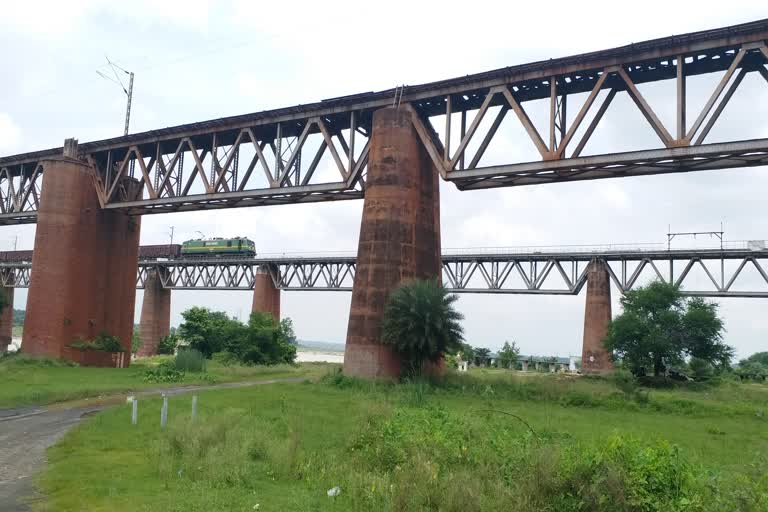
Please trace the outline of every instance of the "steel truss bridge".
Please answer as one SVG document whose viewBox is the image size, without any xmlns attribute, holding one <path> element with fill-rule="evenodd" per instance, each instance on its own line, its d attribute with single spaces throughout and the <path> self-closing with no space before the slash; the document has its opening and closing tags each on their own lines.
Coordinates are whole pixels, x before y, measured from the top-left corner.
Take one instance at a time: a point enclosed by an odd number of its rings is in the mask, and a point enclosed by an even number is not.
<svg viewBox="0 0 768 512">
<path fill-rule="evenodd" d="M 344 96 L 309 104 L 177 126 L 79 145 L 81 157 L 92 165 L 96 190 L 103 209 L 124 209 L 134 214 L 355 199 L 364 196 L 373 111 L 392 105 L 394 96 L 400 96 L 400 107 L 411 113 L 413 123 L 440 176 L 463 190 L 706 170 L 749 167 L 768 164 L 768 140 L 761 135 L 762 118 L 746 125 L 754 134 L 738 140 L 712 141 L 708 138 L 732 97 L 741 93 L 744 77 L 756 73 L 768 84 L 768 19 L 751 23 L 642 42 L 608 50 L 508 67 L 478 74 L 399 89 Z M 0 158 L 0 224 L 35 223 L 44 173 L 43 159 L 63 154 L 61 147 L 42 151 Z M 616 96 L 627 94 L 658 138 L 657 146 L 620 153 L 586 155 L 585 148 Z M 539 157 L 533 161 L 508 161 L 496 166 L 484 163 L 485 152 L 505 131 L 498 129 L 511 111 L 512 122 L 521 126 Z M 674 127 L 663 123 L 639 87 L 654 82 L 670 82 L 667 102 L 676 105 Z M 686 103 L 687 78 L 711 74 L 713 83 L 702 108 L 690 111 Z M 531 119 L 529 105 L 538 100 L 547 104 L 548 118 L 539 128 Z M 126 186 L 127 179 L 139 181 L 140 187 Z"/>
<path fill-rule="evenodd" d="M 627 249 L 513 252 L 496 251 L 443 254 L 443 284 L 452 292 L 468 293 L 577 295 L 586 284 L 588 263 L 595 260 L 605 262 L 613 284 L 622 293 L 645 283 L 650 279 L 659 279 L 682 286 L 686 295 L 713 297 L 768 297 L 768 249 L 727 248 L 696 250 Z M 156 272 L 164 288 L 181 290 L 252 290 L 256 272 L 269 272 L 277 289 L 291 291 L 351 291 L 356 267 L 354 255 L 322 256 L 284 256 L 230 259 L 199 259 L 143 260 L 138 263 L 137 288 L 143 288 L 149 273 Z M 32 262 L 0 263 L 0 285 L 10 287 L 28 287 Z"/>
</svg>

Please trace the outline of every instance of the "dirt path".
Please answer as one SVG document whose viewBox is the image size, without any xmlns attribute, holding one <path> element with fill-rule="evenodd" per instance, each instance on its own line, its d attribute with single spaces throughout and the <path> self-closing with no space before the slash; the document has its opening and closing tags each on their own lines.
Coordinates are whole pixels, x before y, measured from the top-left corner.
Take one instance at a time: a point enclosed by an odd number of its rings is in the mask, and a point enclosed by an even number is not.
<svg viewBox="0 0 768 512">
<path fill-rule="evenodd" d="M 25 512 L 30 510 L 28 502 L 42 498 L 34 493 L 33 476 L 40 471 L 45 463 L 45 452 L 47 448 L 57 442 L 65 433 L 82 419 L 111 405 L 124 402 L 128 394 L 124 393 L 101 398 L 97 401 L 91 400 L 56 404 L 46 407 L 29 407 L 9 409 L 0 409 L 0 512 Z M 214 385 L 161 388 L 132 393 L 135 396 L 149 396 L 164 393 L 171 396 L 198 391 L 227 389 L 278 383 L 302 382 L 304 378 L 276 379 L 230 383 Z"/>
</svg>

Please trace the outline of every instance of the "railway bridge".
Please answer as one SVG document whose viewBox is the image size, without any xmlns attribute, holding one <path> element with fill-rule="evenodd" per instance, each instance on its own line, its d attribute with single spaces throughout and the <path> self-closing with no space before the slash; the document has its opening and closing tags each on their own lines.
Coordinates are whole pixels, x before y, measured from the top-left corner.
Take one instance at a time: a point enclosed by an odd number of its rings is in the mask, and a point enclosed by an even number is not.
<svg viewBox="0 0 768 512">
<path fill-rule="evenodd" d="M 583 343 L 584 358 L 596 357 L 611 316 L 611 285 L 622 294 L 652 279 L 659 279 L 682 287 L 688 296 L 768 298 L 768 251 L 765 240 L 747 242 L 727 242 L 720 248 L 672 249 L 655 244 L 630 245 L 451 249 L 443 250 L 441 277 L 444 286 L 453 293 L 577 295 L 587 286 Z M 140 327 L 142 347 L 139 355 L 153 355 L 161 339 L 170 332 L 171 290 L 232 290 L 253 291 L 252 311 L 270 312 L 276 318 L 280 317 L 280 291 L 352 291 L 356 269 L 356 258 L 353 252 L 320 253 L 312 254 L 288 253 L 261 254 L 256 257 L 183 257 L 178 246 L 140 246 L 135 288 L 144 290 Z M 11 303 L 14 289 L 30 287 L 33 251 L 13 251 L 0 254 L 0 286 Z M 0 342 L 11 343 L 12 313 L 7 309 L 0 317 Z"/>
<path fill-rule="evenodd" d="M 68 138 L 63 147 L 0 158 L 0 224 L 38 223 L 23 345 L 27 353 L 61 357 L 64 347 L 79 335 L 88 338 L 105 329 L 129 343 L 132 324 L 141 216 L 169 212 L 341 200 L 364 199 L 348 327 L 345 372 L 350 375 L 388 378 L 400 373 L 397 358 L 379 343 L 379 324 L 389 292 L 407 279 L 441 276 L 439 179 L 446 180 L 465 190 L 758 166 L 768 164 L 768 143 L 759 119 L 745 127 L 754 133 L 735 140 L 714 140 L 712 134 L 732 96 L 748 93 L 753 101 L 762 101 L 768 87 L 757 92 L 740 86 L 750 73 L 768 84 L 768 19 L 745 24 L 657 39 L 585 54 L 519 65 L 431 83 L 328 99 L 314 103 L 172 127 L 82 144 Z M 627 95 L 658 138 L 655 147 L 589 155 L 588 143 L 617 95 Z M 535 160 L 488 163 L 487 149 L 500 139 L 507 117 L 524 129 L 525 141 L 537 152 Z M 640 88 L 655 81 L 672 83 L 667 101 L 675 106 L 675 122 L 664 124 Z M 712 83 L 702 107 L 689 112 L 686 81 L 708 75 Z M 532 123 L 528 107 L 537 101 L 547 103 L 549 116 L 544 127 Z M 590 370 L 602 370 L 608 363 L 604 353 Z"/>
</svg>

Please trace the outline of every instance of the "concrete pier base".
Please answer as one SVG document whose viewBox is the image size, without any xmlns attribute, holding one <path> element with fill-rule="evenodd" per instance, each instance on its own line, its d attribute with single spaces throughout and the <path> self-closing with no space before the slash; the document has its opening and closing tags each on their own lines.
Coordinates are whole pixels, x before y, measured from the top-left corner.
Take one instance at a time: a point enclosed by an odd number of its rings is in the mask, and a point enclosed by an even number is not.
<svg viewBox="0 0 768 512">
<path fill-rule="evenodd" d="M 137 356 L 149 356 L 156 355 L 160 340 L 170 333 L 171 290 L 163 288 L 158 273 L 154 271 L 149 273 L 145 283 L 140 322 L 139 335 L 143 344 L 137 352 Z"/>
<path fill-rule="evenodd" d="M 252 307 L 252 312 L 259 312 L 270 313 L 276 321 L 280 321 L 280 289 L 276 288 L 273 280 L 268 268 L 259 268 L 254 277 L 254 287 Z"/>
<path fill-rule="evenodd" d="M 91 168 L 77 157 L 76 141 L 66 141 L 65 156 L 45 161 L 45 180 L 38 213 L 31 279 L 27 304 L 22 351 L 27 354 L 61 358 L 73 352 L 66 347 L 79 340 L 91 340 L 102 332 L 119 337 L 126 354 L 130 354 L 134 314 L 136 268 L 138 261 L 140 218 L 115 210 L 102 210 L 97 197 Z M 141 185 L 135 179 L 123 178 L 123 188 L 130 197 L 139 198 Z"/>
<path fill-rule="evenodd" d="M 599 373 L 612 371 L 613 367 L 611 355 L 603 346 L 603 341 L 607 335 L 609 326 L 612 316 L 611 310 L 610 277 L 605 263 L 601 261 L 592 261 L 589 266 L 587 272 L 587 291 L 582 353 L 582 373 Z"/>
<path fill-rule="evenodd" d="M 364 378 L 394 379 L 400 375 L 401 363 L 395 353 L 380 343 L 380 327 L 385 307 L 390 293 L 402 284 L 415 279 L 441 279 L 439 221 L 439 198 L 438 175 L 412 124 L 409 112 L 405 109 L 387 108 L 374 113 L 365 196 L 347 336 L 344 365 L 344 374 Z M 426 371 L 439 372 L 444 366 L 440 360 L 437 365 L 431 365 Z"/>
<path fill-rule="evenodd" d="M 13 316 L 14 288 L 10 287 L 0 287 L 0 291 L 4 296 L 6 305 L 0 314 L 0 354 L 7 352 L 8 348 L 12 341 L 13 321 Z"/>
</svg>

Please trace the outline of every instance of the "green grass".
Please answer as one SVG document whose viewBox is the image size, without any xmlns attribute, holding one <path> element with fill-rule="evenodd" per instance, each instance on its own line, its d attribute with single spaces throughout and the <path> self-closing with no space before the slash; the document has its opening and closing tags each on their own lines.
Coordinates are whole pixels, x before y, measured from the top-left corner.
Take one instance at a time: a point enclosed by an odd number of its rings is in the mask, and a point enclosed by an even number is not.
<svg viewBox="0 0 768 512">
<path fill-rule="evenodd" d="M 129 425 L 130 407 L 123 405 L 107 410 L 78 426 L 48 453 L 50 464 L 38 480 L 49 501 L 38 505 L 39 510 L 76 511 L 199 511 L 222 510 L 292 510 L 729 510 L 760 511 L 768 507 L 768 420 L 768 387 L 726 384 L 712 391 L 652 391 L 644 403 L 625 398 L 609 381 L 551 376 L 517 377 L 509 373 L 477 372 L 469 376 L 451 376 L 439 384 L 418 383 L 395 385 L 365 383 L 330 374 L 319 383 L 281 384 L 200 393 L 198 419 L 190 423 L 190 397 L 170 398 L 170 423 L 163 432 L 158 427 L 160 400 L 141 400 L 138 426 Z M 570 500 L 579 492 L 589 505 L 577 509 Z M 675 495 L 672 503 L 657 504 L 667 490 Z M 339 485 L 342 495 L 330 499 L 325 491 Z M 643 498 L 645 505 L 631 508 L 629 501 Z M 649 495 L 636 494 L 637 488 L 652 489 Z M 671 489 L 659 475 L 677 482 Z"/>
<path fill-rule="evenodd" d="M 57 361 L 32 359 L 21 356 L 7 356 L 0 359 L 0 407 L 9 407 L 25 405 L 39 405 L 57 402 L 153 388 L 201 384 L 211 384 L 267 378 L 298 377 L 315 377 L 327 371 L 328 365 L 321 363 L 307 363 L 294 366 L 282 365 L 269 367 L 257 366 L 224 366 L 212 361 L 208 362 L 206 373 L 187 373 L 182 382 L 165 384 L 145 382 L 144 373 L 150 367 L 170 358 L 166 356 L 140 359 L 126 369 L 73 367 Z"/>
</svg>

